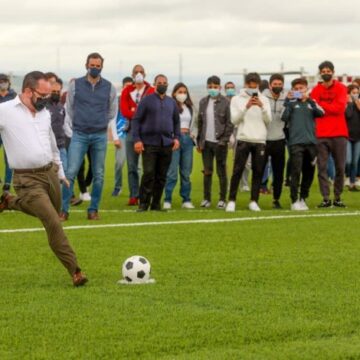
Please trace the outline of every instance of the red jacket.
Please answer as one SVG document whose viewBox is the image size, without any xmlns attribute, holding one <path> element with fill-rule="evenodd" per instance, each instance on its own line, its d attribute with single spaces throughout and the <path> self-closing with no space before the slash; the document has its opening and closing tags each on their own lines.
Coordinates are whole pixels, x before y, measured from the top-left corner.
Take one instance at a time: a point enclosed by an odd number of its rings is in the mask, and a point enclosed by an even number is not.
<svg viewBox="0 0 360 360">
<path fill-rule="evenodd" d="M 328 89 L 321 83 L 317 84 L 312 91 L 310 96 L 324 109 L 325 113 L 323 117 L 316 119 L 316 134 L 317 138 L 334 137 L 348 137 L 348 130 L 345 117 L 345 113 L 347 102 L 347 88 L 341 83 L 333 79 L 333 83 Z"/>
<path fill-rule="evenodd" d="M 137 105 L 131 96 L 131 92 L 132 92 L 136 89 L 135 85 L 128 85 L 123 91 L 120 97 L 119 103 L 119 107 L 123 116 L 128 120 L 132 120 L 133 117 L 137 108 L 138 104 Z M 146 96 L 151 94 L 155 92 L 155 89 L 149 83 L 145 82 L 144 81 L 145 87 L 145 88 L 140 100 Z"/>
</svg>

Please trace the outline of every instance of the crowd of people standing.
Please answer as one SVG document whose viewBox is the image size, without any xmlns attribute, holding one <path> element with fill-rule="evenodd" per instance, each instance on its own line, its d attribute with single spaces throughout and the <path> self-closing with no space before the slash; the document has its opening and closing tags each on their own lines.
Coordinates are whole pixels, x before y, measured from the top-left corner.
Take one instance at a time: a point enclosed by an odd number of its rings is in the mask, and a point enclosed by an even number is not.
<svg viewBox="0 0 360 360">
<path fill-rule="evenodd" d="M 194 105 L 187 84 L 177 83 L 168 96 L 168 78 L 162 74 L 157 75 L 152 84 L 146 81 L 145 67 L 137 63 L 133 68 L 131 74 L 123 79 L 120 96 L 117 96 L 115 87 L 101 75 L 104 60 L 100 54 L 92 53 L 86 58 L 86 75 L 70 81 L 67 91 L 63 92 L 63 82 L 55 73 L 45 73 L 52 89 L 44 105 L 51 115 L 51 122 L 68 187 L 62 185 L 62 203 L 59 217 L 62 222 L 68 220 L 71 206 L 89 200 L 88 220 L 98 220 L 104 182 L 105 161 L 109 128 L 115 148 L 115 175 L 112 196 L 118 196 L 123 190 L 123 166 L 127 163 L 128 206 L 137 206 L 139 211 L 171 209 L 174 189 L 179 178 L 183 209 L 192 209 L 196 207 L 191 198 L 191 176 L 193 164 L 194 148 L 201 154 L 203 166 L 203 199 L 199 205 L 202 209 L 211 207 L 213 194 L 212 182 L 215 165 L 219 184 L 219 195 L 215 207 L 231 212 L 236 210 L 236 198 L 240 187 L 250 191 L 249 210 L 260 211 L 259 194 L 267 190 L 267 182 L 270 172 L 272 178 L 271 191 L 274 209 L 282 209 L 281 198 L 284 183 L 290 186 L 291 210 L 308 210 L 306 202 L 317 165 L 320 190 L 323 200 L 318 207 L 346 207 L 341 198 L 345 180 L 350 191 L 358 191 L 356 183 L 359 170 L 360 148 L 360 105 L 358 80 L 347 87 L 334 78 L 334 65 L 328 60 L 319 65 L 320 82 L 310 90 L 306 78 L 293 79 L 290 92 L 284 89 L 285 81 L 282 74 L 273 74 L 268 81 L 262 80 L 257 72 L 246 74 L 243 90 L 237 91 L 234 82 L 227 82 L 222 93 L 221 79 L 214 75 L 209 77 L 206 84 L 207 95 Z M 10 101 L 16 97 L 7 76 L 0 73 L 0 102 Z M 5 171 L 3 190 L 6 194 L 10 189 L 12 174 L 5 147 L 4 155 Z M 229 150 L 234 150 L 233 171 L 229 182 L 227 167 Z M 81 192 L 79 200 L 74 194 L 74 183 L 77 178 Z M 329 174 L 334 184 L 334 196 L 330 196 Z M 84 167 L 86 156 L 89 168 L 86 176 Z M 247 183 L 251 168 L 252 175 L 251 186 Z M 334 169 L 332 177 L 329 173 L 329 167 Z"/>
</svg>

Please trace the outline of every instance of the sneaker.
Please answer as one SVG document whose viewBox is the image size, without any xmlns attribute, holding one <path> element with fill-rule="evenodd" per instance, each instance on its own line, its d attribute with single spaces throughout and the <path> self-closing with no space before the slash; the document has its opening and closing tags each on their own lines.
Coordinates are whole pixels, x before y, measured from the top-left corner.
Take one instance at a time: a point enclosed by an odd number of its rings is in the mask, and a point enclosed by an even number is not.
<svg viewBox="0 0 360 360">
<path fill-rule="evenodd" d="M 129 197 L 128 204 L 126 205 L 131 206 L 137 206 L 138 204 L 138 198 L 134 197 L 131 197 L 130 199 Z"/>
<path fill-rule="evenodd" d="M 300 211 L 304 210 L 301 205 L 300 201 L 298 199 L 297 201 L 291 204 L 291 210 L 294 211 Z"/>
<path fill-rule="evenodd" d="M 187 201 L 182 204 L 182 208 L 187 209 L 193 209 L 196 207 L 189 201 Z"/>
<path fill-rule="evenodd" d="M 114 188 L 113 193 L 112 191 L 112 196 L 115 197 L 120 195 L 122 191 L 122 189 L 120 188 Z"/>
<path fill-rule="evenodd" d="M 306 203 L 304 199 L 300 199 L 300 204 L 302 208 L 302 210 L 306 210 L 305 211 L 309 210 L 309 208 Z"/>
<path fill-rule="evenodd" d="M 272 208 L 275 209 L 282 209 L 282 207 L 279 201 L 280 200 L 274 200 L 273 203 Z"/>
<path fill-rule="evenodd" d="M 350 184 L 348 190 L 351 192 L 358 192 L 360 191 L 356 186 L 355 184 L 351 184 L 351 186 Z"/>
<path fill-rule="evenodd" d="M 328 208 L 332 206 L 331 200 L 325 200 L 325 199 L 316 207 L 321 208 Z"/>
<path fill-rule="evenodd" d="M 360 178 L 357 178 L 355 184 L 355 185 L 360 187 Z"/>
<path fill-rule="evenodd" d="M 336 207 L 342 208 L 346 208 L 346 205 L 339 199 L 333 201 L 333 206 Z"/>
<path fill-rule="evenodd" d="M 228 212 L 235 212 L 236 206 L 236 205 L 235 201 L 229 201 L 227 205 L 226 204 L 226 208 L 225 211 Z"/>
<path fill-rule="evenodd" d="M 220 200 L 217 204 L 216 208 L 219 209 L 225 209 L 226 207 L 226 202 L 222 200 Z"/>
<path fill-rule="evenodd" d="M 350 187 L 350 179 L 351 178 L 347 177 L 344 182 L 344 186 L 348 187 L 349 185 Z"/>
<path fill-rule="evenodd" d="M 163 205 L 163 209 L 166 210 L 170 210 L 172 208 L 172 204 L 169 202 L 165 201 Z"/>
<path fill-rule="evenodd" d="M 249 204 L 249 210 L 254 211 L 261 211 L 260 207 L 258 205 L 255 201 L 251 201 Z"/>
<path fill-rule="evenodd" d="M 241 191 L 244 192 L 250 192 L 250 187 L 246 185 L 244 185 L 243 187 L 242 185 Z"/>
<path fill-rule="evenodd" d="M 203 200 L 200 205 L 200 207 L 207 208 L 209 208 L 211 206 L 211 202 L 207 200 Z"/>
<path fill-rule="evenodd" d="M 87 192 L 85 193 L 81 193 L 80 196 L 79 196 L 82 201 L 91 201 L 91 197 L 89 193 Z"/>
</svg>

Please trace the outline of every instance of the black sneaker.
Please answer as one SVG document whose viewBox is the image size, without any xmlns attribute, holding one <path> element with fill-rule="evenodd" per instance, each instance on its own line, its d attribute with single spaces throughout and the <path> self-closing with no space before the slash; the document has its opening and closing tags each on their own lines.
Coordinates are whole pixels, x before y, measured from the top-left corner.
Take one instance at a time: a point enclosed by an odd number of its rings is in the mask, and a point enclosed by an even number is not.
<svg viewBox="0 0 360 360">
<path fill-rule="evenodd" d="M 272 208 L 275 209 L 282 209 L 282 207 L 279 201 L 280 200 L 274 200 L 273 203 Z"/>
<path fill-rule="evenodd" d="M 328 208 L 332 206 L 331 200 L 324 200 L 316 207 L 321 208 Z"/>
<path fill-rule="evenodd" d="M 333 206 L 336 207 L 342 208 L 346 208 L 346 206 L 339 198 L 338 200 L 334 200 L 333 202 Z"/>
</svg>

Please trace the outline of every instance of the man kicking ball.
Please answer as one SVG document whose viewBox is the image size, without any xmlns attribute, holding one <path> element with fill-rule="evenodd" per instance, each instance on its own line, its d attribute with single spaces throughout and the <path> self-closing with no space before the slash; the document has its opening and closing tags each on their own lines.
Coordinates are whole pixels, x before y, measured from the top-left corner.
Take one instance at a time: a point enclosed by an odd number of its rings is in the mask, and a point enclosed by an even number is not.
<svg viewBox="0 0 360 360">
<path fill-rule="evenodd" d="M 27 74 L 24 79 L 21 94 L 12 100 L 0 105 L 0 132 L 7 155 L 10 168 L 14 170 L 13 186 L 17 194 L 15 197 L 6 191 L 0 198 L 0 212 L 7 210 L 17 210 L 36 217 L 42 222 L 47 234 L 50 247 L 72 277 L 74 286 L 82 286 L 88 281 L 86 276 L 81 272 L 74 252 L 70 245 L 61 225 L 58 215 L 61 208 L 61 201 L 60 180 L 68 185 L 61 162 L 54 135 L 52 131 L 50 113 L 44 108 L 50 96 L 51 88 L 43 73 L 38 71 L 34 71 Z"/>
</svg>

